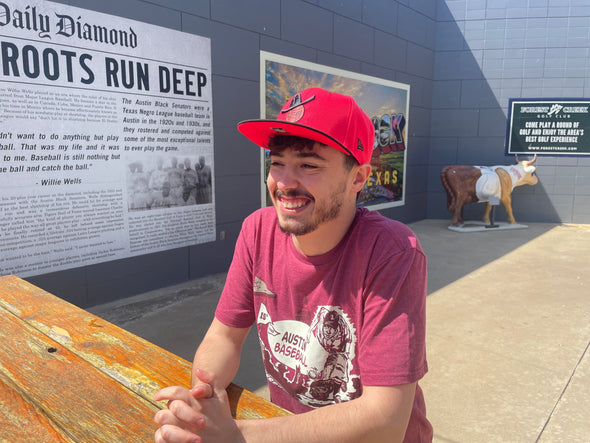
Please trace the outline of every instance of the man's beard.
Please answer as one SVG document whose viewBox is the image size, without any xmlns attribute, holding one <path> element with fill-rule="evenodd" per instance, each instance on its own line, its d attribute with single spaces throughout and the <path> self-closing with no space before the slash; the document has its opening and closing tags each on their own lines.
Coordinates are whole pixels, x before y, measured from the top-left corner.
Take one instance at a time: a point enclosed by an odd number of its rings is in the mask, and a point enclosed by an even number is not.
<svg viewBox="0 0 590 443">
<path fill-rule="evenodd" d="M 328 202 L 321 206 L 316 205 L 310 219 L 300 220 L 295 216 L 291 216 L 282 214 L 277 219 L 281 231 L 297 236 L 302 236 L 310 233 L 314 231 L 322 224 L 328 222 L 337 218 L 340 214 L 343 202 L 343 193 L 334 193 Z M 295 192 L 289 193 L 283 193 L 276 191 L 275 196 L 278 205 L 280 194 L 295 198 L 299 194 Z M 316 200 L 308 194 L 304 195 L 311 200 L 315 204 Z"/>
</svg>

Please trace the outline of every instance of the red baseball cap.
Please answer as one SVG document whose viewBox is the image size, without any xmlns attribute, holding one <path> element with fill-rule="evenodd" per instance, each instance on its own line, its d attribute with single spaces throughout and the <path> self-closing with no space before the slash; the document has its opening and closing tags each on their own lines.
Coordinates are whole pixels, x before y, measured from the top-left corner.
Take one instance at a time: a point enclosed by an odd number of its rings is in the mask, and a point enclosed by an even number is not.
<svg viewBox="0 0 590 443">
<path fill-rule="evenodd" d="M 336 149 L 354 157 L 361 164 L 369 164 L 371 160 L 374 140 L 374 127 L 372 122 L 365 112 L 358 106 L 352 97 L 336 93 L 319 88 L 310 88 L 297 93 L 283 106 L 276 120 L 263 119 L 242 121 L 238 125 L 238 130 L 246 137 L 258 145 L 266 149 L 270 138 L 276 135 L 288 135 L 308 138 Z"/>
</svg>

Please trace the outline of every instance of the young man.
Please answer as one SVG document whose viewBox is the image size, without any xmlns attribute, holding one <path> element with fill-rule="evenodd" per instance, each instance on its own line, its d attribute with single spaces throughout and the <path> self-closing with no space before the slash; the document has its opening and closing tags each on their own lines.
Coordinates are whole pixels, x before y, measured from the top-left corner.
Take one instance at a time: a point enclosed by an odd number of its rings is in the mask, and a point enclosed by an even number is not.
<svg viewBox="0 0 590 443">
<path fill-rule="evenodd" d="M 356 206 L 356 196 L 370 175 L 374 132 L 372 122 L 350 97 L 314 88 L 297 93 L 283 108 L 277 120 L 253 120 L 240 123 L 238 129 L 253 142 L 270 150 L 271 167 L 266 181 L 274 207 L 260 209 L 245 219 L 214 319 L 194 358 L 192 389 L 168 387 L 156 394 L 156 400 L 169 400 L 168 409 L 156 413 L 156 442 L 358 442 L 423 442 L 432 440 L 432 429 L 426 418 L 423 396 L 417 382 L 426 372 L 425 335 L 426 260 L 416 236 L 403 224 Z M 250 327 L 257 325 L 272 402 L 294 412 L 293 416 L 237 421 L 232 419 L 225 390 L 238 370 L 241 348 Z"/>
</svg>

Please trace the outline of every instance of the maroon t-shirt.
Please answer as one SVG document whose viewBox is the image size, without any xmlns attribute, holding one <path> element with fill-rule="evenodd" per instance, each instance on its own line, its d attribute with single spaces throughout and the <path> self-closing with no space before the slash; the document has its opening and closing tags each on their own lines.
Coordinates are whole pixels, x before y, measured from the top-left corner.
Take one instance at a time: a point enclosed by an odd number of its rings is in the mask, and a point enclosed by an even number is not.
<svg viewBox="0 0 590 443">
<path fill-rule="evenodd" d="M 279 230 L 275 209 L 269 206 L 255 212 L 244 221 L 222 295 L 216 311 L 216 318 L 226 325 L 240 328 L 249 327 L 256 322 L 272 401 L 284 408 L 296 413 L 306 412 L 310 409 L 354 399 L 362 394 L 362 386 L 390 386 L 417 382 L 427 371 L 425 344 L 425 314 L 427 267 L 426 258 L 414 233 L 405 225 L 363 208 L 358 209 L 353 223 L 345 236 L 335 248 L 323 255 L 308 257 L 296 250 L 290 235 Z M 431 441 L 432 429 L 427 420 L 422 390 L 418 387 L 405 441 Z"/>
</svg>

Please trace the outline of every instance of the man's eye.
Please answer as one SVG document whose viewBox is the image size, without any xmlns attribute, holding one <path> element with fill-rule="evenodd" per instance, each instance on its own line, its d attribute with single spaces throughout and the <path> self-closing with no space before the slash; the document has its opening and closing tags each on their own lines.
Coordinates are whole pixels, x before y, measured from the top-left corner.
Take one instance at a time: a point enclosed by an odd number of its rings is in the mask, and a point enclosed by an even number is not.
<svg viewBox="0 0 590 443">
<path fill-rule="evenodd" d="M 316 165 L 310 164 L 303 164 L 302 167 L 306 169 L 316 169 L 317 167 Z"/>
</svg>

